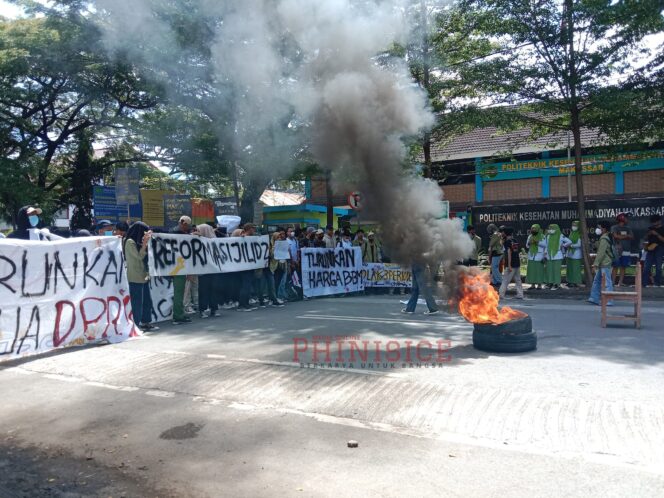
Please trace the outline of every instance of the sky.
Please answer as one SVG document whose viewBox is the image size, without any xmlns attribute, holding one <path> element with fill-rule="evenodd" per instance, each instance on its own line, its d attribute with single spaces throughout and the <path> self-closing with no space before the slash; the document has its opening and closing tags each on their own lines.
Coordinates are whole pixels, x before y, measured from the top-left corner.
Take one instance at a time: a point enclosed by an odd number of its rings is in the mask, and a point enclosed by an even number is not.
<svg viewBox="0 0 664 498">
<path fill-rule="evenodd" d="M 11 18 L 18 16 L 22 10 L 18 7 L 10 4 L 3 0 L 0 0 L 0 16 Z"/>
</svg>

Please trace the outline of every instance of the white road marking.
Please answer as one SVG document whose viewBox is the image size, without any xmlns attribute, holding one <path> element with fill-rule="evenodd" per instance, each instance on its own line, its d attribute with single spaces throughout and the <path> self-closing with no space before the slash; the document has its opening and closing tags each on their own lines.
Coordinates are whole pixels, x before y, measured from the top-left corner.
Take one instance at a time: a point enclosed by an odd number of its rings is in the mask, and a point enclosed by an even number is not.
<svg viewBox="0 0 664 498">
<path fill-rule="evenodd" d="M 26 370 L 20 367 L 10 367 L 5 369 L 4 370 L 4 371 L 21 374 L 24 375 L 33 375 L 37 372 L 29 371 L 31 370 Z"/>
<path fill-rule="evenodd" d="M 145 394 L 150 396 L 167 398 L 171 398 L 175 397 L 176 393 L 172 392 L 156 390 L 150 390 L 145 392 Z"/>
<path fill-rule="evenodd" d="M 140 390 L 138 387 L 122 386 L 113 385 L 99 382 L 88 381 L 84 384 L 94 387 L 100 387 L 113 390 L 127 392 L 134 392 Z"/>
<path fill-rule="evenodd" d="M 299 319 L 319 320 L 342 321 L 346 321 L 368 323 L 377 323 L 402 325 L 431 328 L 434 327 L 443 327 L 447 328 L 451 325 L 455 325 L 448 322 L 421 320 L 414 321 L 410 320 L 383 318 L 358 317 L 346 316 L 324 315 L 315 315 L 302 315 L 295 317 Z M 455 320 L 461 323 L 465 324 L 465 321 Z"/>
<path fill-rule="evenodd" d="M 210 359 L 226 359 L 227 357 L 226 355 L 214 354 L 206 354 L 206 357 Z"/>
<path fill-rule="evenodd" d="M 84 381 L 82 378 L 63 375 L 57 374 L 43 374 L 43 377 L 48 378 L 54 380 L 58 380 L 71 383 L 76 383 Z"/>
</svg>

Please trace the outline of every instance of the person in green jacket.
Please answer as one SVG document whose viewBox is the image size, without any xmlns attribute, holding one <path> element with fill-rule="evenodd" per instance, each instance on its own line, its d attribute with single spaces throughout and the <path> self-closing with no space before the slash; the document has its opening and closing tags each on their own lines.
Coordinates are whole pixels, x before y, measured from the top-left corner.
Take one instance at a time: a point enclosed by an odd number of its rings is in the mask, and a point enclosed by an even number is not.
<svg viewBox="0 0 664 498">
<path fill-rule="evenodd" d="M 568 247 L 566 255 L 566 279 L 568 287 L 578 287 L 582 281 L 582 275 L 581 271 L 582 267 L 582 250 L 581 235 L 579 231 L 580 225 L 580 221 L 573 221 L 569 239 L 572 244 Z"/>
<path fill-rule="evenodd" d="M 545 282 L 545 275 L 544 256 L 546 248 L 546 241 L 539 224 L 533 224 L 530 230 L 530 234 L 527 239 L 528 257 L 526 282 L 530 284 L 532 289 L 540 289 Z"/>
<path fill-rule="evenodd" d="M 597 253 L 592 266 L 595 273 L 590 295 L 588 302 L 596 305 L 600 305 L 602 276 L 604 276 L 607 291 L 613 291 L 612 272 L 612 264 L 614 259 L 613 250 L 613 244 L 609 236 L 611 225 L 608 221 L 601 221 L 595 231 L 599 238 Z M 609 301 L 608 305 L 613 305 Z"/>
<path fill-rule="evenodd" d="M 545 255 L 546 261 L 546 265 L 545 270 L 547 287 L 551 290 L 557 290 L 561 282 L 562 264 L 565 249 L 571 244 L 570 240 L 563 236 L 559 227 L 557 224 L 551 224 L 548 228 L 546 238 L 546 251 Z"/>
<path fill-rule="evenodd" d="M 151 324 L 152 318 L 152 302 L 149 284 L 149 277 L 147 269 L 147 248 L 152 233 L 144 222 L 135 222 L 127 231 L 122 241 L 122 246 L 125 257 L 127 276 L 129 285 L 130 297 L 134 322 L 143 330 L 155 330 L 159 328 Z"/>
</svg>

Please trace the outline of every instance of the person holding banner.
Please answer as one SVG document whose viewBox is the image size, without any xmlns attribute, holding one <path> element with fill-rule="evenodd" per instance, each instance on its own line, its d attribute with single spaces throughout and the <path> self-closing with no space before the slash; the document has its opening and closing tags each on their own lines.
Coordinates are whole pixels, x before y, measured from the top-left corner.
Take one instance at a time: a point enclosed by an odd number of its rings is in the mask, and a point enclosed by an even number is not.
<svg viewBox="0 0 664 498">
<path fill-rule="evenodd" d="M 578 287 L 582 282 L 582 275 L 581 271 L 582 265 L 582 244 L 579 230 L 580 222 L 578 221 L 573 221 L 569 238 L 571 243 L 567 251 L 566 272 L 567 287 Z"/>
<path fill-rule="evenodd" d="M 128 230 L 122 242 L 122 246 L 126 264 L 127 279 L 129 283 L 129 289 L 134 322 L 138 324 L 143 331 L 159 330 L 156 326 L 152 325 L 152 304 L 147 267 L 147 253 L 151 232 L 146 224 L 142 222 L 135 222 Z"/>
<path fill-rule="evenodd" d="M 258 309 L 250 304 L 251 293 L 254 285 L 255 276 L 254 278 L 255 270 L 246 270 L 239 272 L 240 286 L 237 311 L 251 312 Z M 255 235 L 256 229 L 252 223 L 245 223 L 242 229 L 237 229 L 231 233 L 233 237 L 240 236 L 251 236 Z"/>
<path fill-rule="evenodd" d="M 173 287 L 174 291 L 173 302 L 173 324 L 178 325 L 185 323 L 191 322 L 191 318 L 185 315 L 184 302 L 185 289 L 187 280 L 187 275 L 177 275 L 173 277 Z M 189 234 L 191 230 L 191 217 L 184 215 L 180 217 L 177 227 L 173 229 L 173 233 L 180 234 Z"/>
<path fill-rule="evenodd" d="M 220 275 L 211 273 L 209 274 L 203 274 L 198 276 L 198 310 L 201 318 L 216 317 L 218 316 L 217 310 L 216 283 Z M 197 234 L 201 237 L 213 239 L 216 238 L 214 230 L 209 224 L 201 224 L 197 226 Z"/>
</svg>

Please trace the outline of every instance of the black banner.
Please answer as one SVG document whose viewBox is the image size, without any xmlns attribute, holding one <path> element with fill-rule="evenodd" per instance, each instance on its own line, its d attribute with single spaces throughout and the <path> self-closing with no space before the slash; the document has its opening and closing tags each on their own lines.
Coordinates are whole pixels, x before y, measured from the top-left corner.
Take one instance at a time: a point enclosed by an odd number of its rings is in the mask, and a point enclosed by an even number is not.
<svg viewBox="0 0 664 498">
<path fill-rule="evenodd" d="M 164 195 L 164 225 L 168 230 L 177 226 L 180 218 L 184 215 L 191 217 L 192 215 L 192 207 L 191 196 L 184 194 L 179 194 L 175 195 Z"/>
<path fill-rule="evenodd" d="M 237 205 L 234 197 L 224 197 L 213 199 L 214 207 L 214 212 L 215 216 L 228 215 L 232 215 L 237 216 L 238 212 Z"/>
<path fill-rule="evenodd" d="M 520 243 L 525 244 L 530 226 L 538 223 L 544 231 L 549 224 L 558 224 L 564 234 L 568 235 L 573 221 L 578 219 L 578 204 L 574 202 L 550 202 L 552 203 L 505 205 L 486 207 L 482 206 L 473 208 L 472 217 L 473 224 L 476 228 L 476 232 L 482 239 L 484 248 L 488 247 L 488 239 L 487 226 L 492 223 L 498 226 L 505 225 L 513 228 L 515 235 Z M 599 221 L 606 220 L 614 224 L 619 213 L 626 213 L 628 217 L 628 226 L 633 230 L 635 238 L 632 242 L 631 253 L 636 253 L 641 249 L 640 242 L 645 235 L 650 224 L 649 219 L 653 214 L 664 216 L 664 198 L 633 199 L 586 201 L 586 214 L 591 240 L 597 239 L 593 231 Z"/>
</svg>

